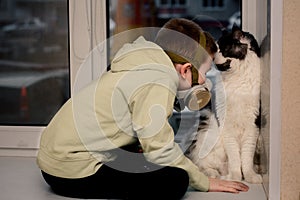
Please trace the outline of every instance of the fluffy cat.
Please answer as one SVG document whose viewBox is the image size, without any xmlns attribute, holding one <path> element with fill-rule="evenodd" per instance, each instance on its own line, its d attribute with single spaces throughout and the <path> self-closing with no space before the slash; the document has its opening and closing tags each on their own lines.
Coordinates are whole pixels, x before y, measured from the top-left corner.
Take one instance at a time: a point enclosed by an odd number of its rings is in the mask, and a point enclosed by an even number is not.
<svg viewBox="0 0 300 200">
<path fill-rule="evenodd" d="M 219 51 L 215 57 L 215 61 L 220 77 L 218 81 L 214 80 L 214 96 L 209 107 L 201 111 L 201 121 L 197 135 L 186 153 L 189 158 L 198 166 L 200 170 L 210 177 L 232 180 L 244 180 L 250 183 L 262 183 L 262 177 L 253 170 L 253 162 L 259 130 L 256 124 L 256 120 L 259 114 L 260 102 L 260 71 L 259 46 L 252 34 L 243 31 L 234 25 L 231 32 L 224 33 L 218 41 Z M 217 90 L 223 90 L 224 95 L 220 95 Z"/>
</svg>

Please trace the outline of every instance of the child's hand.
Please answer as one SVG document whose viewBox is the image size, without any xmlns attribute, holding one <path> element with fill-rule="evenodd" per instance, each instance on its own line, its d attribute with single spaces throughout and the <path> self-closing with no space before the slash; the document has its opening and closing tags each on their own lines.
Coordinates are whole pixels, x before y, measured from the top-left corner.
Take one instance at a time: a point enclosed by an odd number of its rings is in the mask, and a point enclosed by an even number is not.
<svg viewBox="0 0 300 200">
<path fill-rule="evenodd" d="M 210 184 L 208 192 L 225 192 L 234 193 L 245 192 L 249 190 L 249 187 L 243 183 L 235 181 L 220 180 L 220 179 L 209 178 Z"/>
</svg>

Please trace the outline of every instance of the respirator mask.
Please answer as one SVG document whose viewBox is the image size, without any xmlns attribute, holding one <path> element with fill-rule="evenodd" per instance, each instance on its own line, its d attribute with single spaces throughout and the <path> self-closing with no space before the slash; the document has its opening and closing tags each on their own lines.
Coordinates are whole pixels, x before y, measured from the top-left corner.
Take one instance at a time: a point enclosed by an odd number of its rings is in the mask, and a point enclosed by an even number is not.
<svg viewBox="0 0 300 200">
<path fill-rule="evenodd" d="M 197 111 L 201 109 L 206 106 L 209 102 L 211 98 L 210 87 L 211 89 L 211 84 L 207 78 L 205 83 L 201 85 L 198 82 L 198 71 L 193 66 L 192 68 L 192 87 L 186 90 L 181 90 L 177 91 L 176 97 L 174 103 L 174 109 L 178 112 L 182 111 L 186 107 L 191 111 Z"/>
</svg>

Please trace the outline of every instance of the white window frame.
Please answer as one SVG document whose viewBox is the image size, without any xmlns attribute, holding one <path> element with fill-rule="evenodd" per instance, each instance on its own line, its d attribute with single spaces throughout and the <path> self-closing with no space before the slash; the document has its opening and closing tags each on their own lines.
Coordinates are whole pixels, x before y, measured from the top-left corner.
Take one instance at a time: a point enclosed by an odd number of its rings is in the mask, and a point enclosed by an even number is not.
<svg viewBox="0 0 300 200">
<path fill-rule="evenodd" d="M 268 190 L 268 198 L 274 200 L 280 200 L 280 139 L 281 121 L 280 117 L 281 109 L 281 96 L 280 92 L 281 84 L 282 44 L 282 16 L 283 0 L 272 0 L 270 9 L 271 13 L 271 54 L 270 62 L 271 66 L 270 95 L 270 131 L 273 135 L 270 139 L 269 177 Z M 106 37 L 106 1 L 90 0 L 83 1 L 73 0 L 69 0 L 70 32 L 70 56 L 71 90 L 74 91 L 74 82 L 76 78 L 76 74 L 85 59 L 96 45 L 98 41 L 103 41 Z M 0 156 L 35 156 L 39 145 L 39 141 L 41 133 L 45 127 L 11 126 L 0 126 Z M 260 39 L 262 39 L 260 34 L 265 27 L 261 25 L 260 18 L 263 12 L 259 11 L 259 0 L 243 0 L 243 10 L 242 23 L 244 28 L 253 33 Z M 98 69 L 92 67 L 84 71 L 84 77 L 81 84 L 85 84 L 91 81 L 100 73 Z"/>
<path fill-rule="evenodd" d="M 270 0 L 270 15 L 271 38 L 270 45 L 271 43 L 270 52 L 270 70 L 270 131 L 271 135 L 269 143 L 269 166 L 268 177 L 263 183 L 268 199 L 276 200 L 280 200 L 280 182 L 281 150 L 280 146 L 281 124 L 281 76 L 282 54 L 282 32 L 283 0 Z M 243 0 L 242 23 L 244 29 L 254 34 L 260 44 L 267 31 L 267 25 L 260 19 L 266 19 L 267 12 L 265 12 L 267 0 L 262 1 L 260 0 Z"/>
</svg>

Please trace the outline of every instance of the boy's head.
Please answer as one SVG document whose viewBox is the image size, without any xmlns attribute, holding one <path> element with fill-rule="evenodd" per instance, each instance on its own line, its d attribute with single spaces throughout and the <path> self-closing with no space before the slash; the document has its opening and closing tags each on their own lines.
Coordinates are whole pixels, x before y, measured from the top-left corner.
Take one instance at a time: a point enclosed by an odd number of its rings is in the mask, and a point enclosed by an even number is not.
<svg viewBox="0 0 300 200">
<path fill-rule="evenodd" d="M 217 51 L 217 47 L 213 38 L 208 32 L 203 31 L 199 25 L 192 21 L 187 19 L 181 18 L 175 18 L 168 21 L 162 28 L 157 35 L 155 42 L 163 48 L 173 62 L 176 69 L 182 76 L 183 79 L 186 79 L 187 84 L 186 86 L 182 85 L 183 89 L 191 87 L 193 81 L 195 76 L 197 76 L 199 85 L 205 82 L 205 76 L 206 72 L 210 69 L 210 64 L 209 60 L 213 61 L 212 60 L 214 55 Z"/>
</svg>

